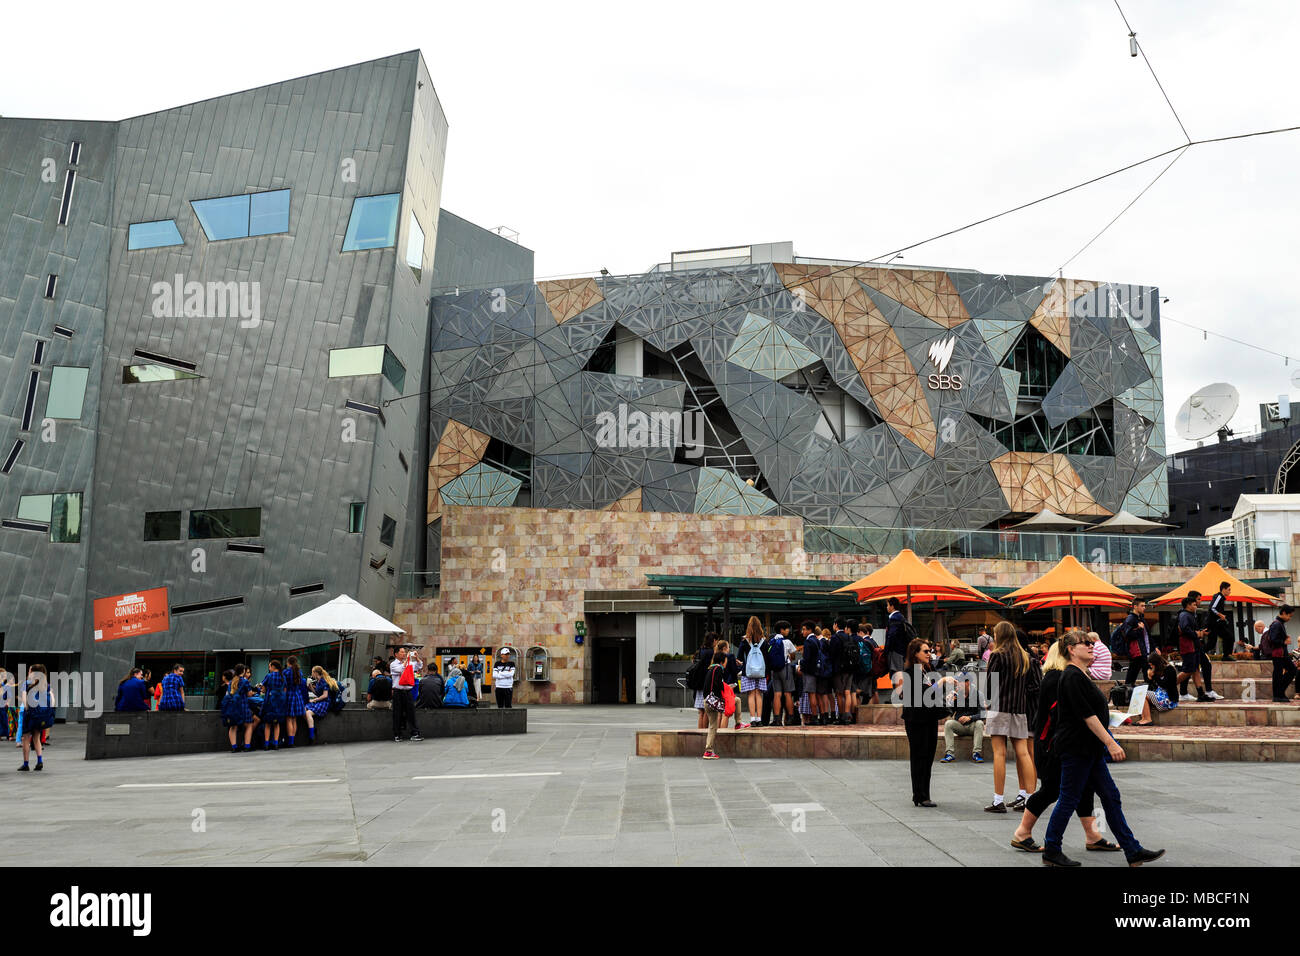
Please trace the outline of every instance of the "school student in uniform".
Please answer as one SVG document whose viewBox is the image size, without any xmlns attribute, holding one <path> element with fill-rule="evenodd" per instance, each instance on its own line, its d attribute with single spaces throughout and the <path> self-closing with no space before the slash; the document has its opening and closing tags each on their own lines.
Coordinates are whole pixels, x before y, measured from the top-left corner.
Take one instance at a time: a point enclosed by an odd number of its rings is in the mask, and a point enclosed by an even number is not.
<svg viewBox="0 0 1300 956">
<path fill-rule="evenodd" d="M 286 659 L 285 676 L 286 702 L 285 718 L 286 740 L 284 746 L 291 749 L 295 744 L 298 718 L 303 717 L 306 711 L 307 686 L 300 669 L 298 659 L 295 655 Z"/>
<path fill-rule="evenodd" d="M 22 727 L 20 744 L 23 756 L 23 764 L 17 769 L 22 772 L 43 770 L 43 735 L 53 726 L 56 704 L 45 664 L 35 664 L 28 670 L 28 679 L 24 682 L 19 703 Z M 35 768 L 29 767 L 30 753 L 34 748 L 36 755 L 36 764 Z"/>
<path fill-rule="evenodd" d="M 241 727 L 244 735 L 243 751 L 247 752 L 251 751 L 251 737 L 255 722 L 248 699 L 251 691 L 246 675 L 247 670 L 244 664 L 237 664 L 233 670 L 229 672 L 231 676 L 220 705 L 222 724 L 227 727 L 230 747 L 232 753 L 240 752 L 238 737 Z"/>
<path fill-rule="evenodd" d="M 264 750 L 275 750 L 279 748 L 281 733 L 281 726 L 287 714 L 287 688 L 286 677 L 277 658 L 268 663 L 268 672 L 261 683 L 263 687 L 263 702 L 261 708 Z"/>
</svg>

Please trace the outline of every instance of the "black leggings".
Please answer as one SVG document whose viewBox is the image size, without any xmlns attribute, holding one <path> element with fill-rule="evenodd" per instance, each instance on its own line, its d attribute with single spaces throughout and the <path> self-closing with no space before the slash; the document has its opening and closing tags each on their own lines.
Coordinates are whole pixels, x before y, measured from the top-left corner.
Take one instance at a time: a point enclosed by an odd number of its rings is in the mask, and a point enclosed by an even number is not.
<svg viewBox="0 0 1300 956">
<path fill-rule="evenodd" d="M 512 700 L 513 688 L 496 688 L 495 691 L 496 704 L 498 708 L 512 709 Z"/>
<path fill-rule="evenodd" d="M 1040 742 L 1035 739 L 1035 766 L 1039 768 L 1040 788 L 1026 800 L 1025 809 L 1036 817 L 1041 817 L 1048 807 L 1057 802 L 1059 797 L 1062 777 L 1060 760 L 1050 751 L 1046 750 Z M 1094 792 L 1090 785 L 1084 787 L 1076 812 L 1079 818 L 1094 816 Z"/>
<path fill-rule="evenodd" d="M 914 801 L 930 800 L 930 787 L 933 762 L 939 746 L 938 727 L 938 717 L 904 716 L 904 721 L 909 747 L 912 793 Z"/>
</svg>

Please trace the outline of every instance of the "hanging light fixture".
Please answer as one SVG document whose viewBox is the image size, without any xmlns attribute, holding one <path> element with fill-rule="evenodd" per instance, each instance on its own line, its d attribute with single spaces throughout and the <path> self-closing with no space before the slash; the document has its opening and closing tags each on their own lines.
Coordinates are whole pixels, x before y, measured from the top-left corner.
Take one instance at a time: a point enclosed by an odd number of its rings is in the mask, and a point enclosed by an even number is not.
<svg viewBox="0 0 1300 956">
<path fill-rule="evenodd" d="M 1135 32 L 1130 32 L 1129 37 L 1130 57 L 1138 57 L 1138 46 Z"/>
</svg>

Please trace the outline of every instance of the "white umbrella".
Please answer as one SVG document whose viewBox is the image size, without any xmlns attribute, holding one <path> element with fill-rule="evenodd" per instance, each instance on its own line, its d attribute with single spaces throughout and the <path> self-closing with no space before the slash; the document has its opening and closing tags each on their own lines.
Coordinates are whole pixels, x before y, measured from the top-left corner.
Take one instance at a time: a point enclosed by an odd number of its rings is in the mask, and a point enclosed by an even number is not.
<svg viewBox="0 0 1300 956">
<path fill-rule="evenodd" d="M 1060 515 L 1048 509 L 1044 509 L 1025 521 L 1012 525 L 1010 529 L 1038 530 L 1062 530 L 1082 527 L 1086 522 L 1078 521 Z"/>
<path fill-rule="evenodd" d="M 1144 533 L 1159 528 L 1173 528 L 1177 526 L 1171 524 L 1152 521 L 1139 517 L 1126 510 L 1122 510 L 1111 517 L 1090 527 L 1088 532 L 1097 531 L 1102 531 L 1118 533 Z"/>
<path fill-rule="evenodd" d="M 342 667 L 344 638 L 357 633 L 388 634 L 404 634 L 404 630 L 346 595 L 342 595 L 281 625 L 278 629 L 293 631 L 330 631 L 340 636 L 339 671 Z"/>
</svg>

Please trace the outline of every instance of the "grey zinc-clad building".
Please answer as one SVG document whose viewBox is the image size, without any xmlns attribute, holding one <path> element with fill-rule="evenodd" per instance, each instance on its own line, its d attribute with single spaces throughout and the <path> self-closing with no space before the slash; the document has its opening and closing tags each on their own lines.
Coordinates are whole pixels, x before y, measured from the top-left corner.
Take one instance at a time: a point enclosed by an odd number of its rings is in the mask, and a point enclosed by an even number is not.
<svg viewBox="0 0 1300 956">
<path fill-rule="evenodd" d="M 104 672 L 111 686 L 137 659 L 186 660 L 191 688 L 203 691 L 228 663 L 329 640 L 277 632 L 274 625 L 345 592 L 389 616 L 405 569 L 427 567 L 424 507 L 427 477 L 429 304 L 435 282 L 454 285 L 502 268 L 512 282 L 532 279 L 532 252 L 439 210 L 448 125 L 423 58 L 415 51 L 113 123 L 0 119 L 0 465 L 0 631 L 5 662 Z M 94 601 L 164 587 L 171 618 L 165 632 L 97 641 Z M 442 223 L 453 222 L 444 264 Z M 333 664 L 338 647 L 317 652 Z"/>
</svg>

